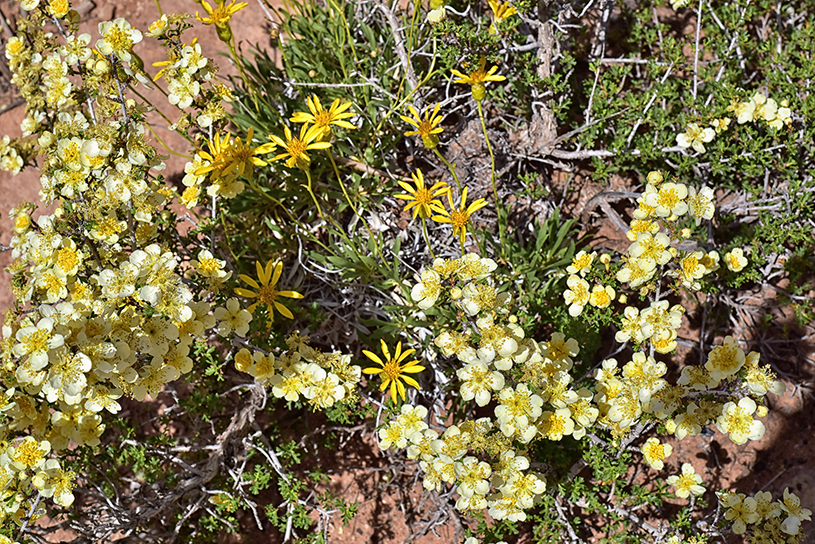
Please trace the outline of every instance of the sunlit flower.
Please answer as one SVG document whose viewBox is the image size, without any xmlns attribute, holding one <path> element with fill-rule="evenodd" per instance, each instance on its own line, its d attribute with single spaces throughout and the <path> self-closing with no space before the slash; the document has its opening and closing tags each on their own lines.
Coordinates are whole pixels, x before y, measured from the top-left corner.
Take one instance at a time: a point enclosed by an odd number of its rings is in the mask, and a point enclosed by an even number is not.
<svg viewBox="0 0 815 544">
<path fill-rule="evenodd" d="M 756 411 L 757 405 L 752 399 L 745 397 L 740 400 L 737 404 L 733 402 L 729 402 L 725 404 L 722 410 L 722 414 L 716 421 L 717 428 L 723 433 L 729 433 L 730 439 L 736 444 L 740 445 L 745 443 L 749 440 L 760 440 L 763 436 L 765 432 L 764 424 L 760 421 L 754 420 L 752 416 Z"/>
<path fill-rule="evenodd" d="M 441 104 L 436 104 L 431 114 L 429 106 L 424 109 L 422 115 L 412 106 L 407 105 L 413 117 L 403 116 L 399 116 L 403 121 L 414 126 L 417 130 L 408 131 L 404 133 L 405 136 L 418 135 L 420 136 L 425 147 L 432 150 L 438 146 L 439 140 L 437 134 L 443 133 L 443 128 L 436 126 L 443 120 L 439 113 Z"/>
<path fill-rule="evenodd" d="M 319 98 L 314 95 L 306 100 L 310 113 L 302 112 L 295 112 L 292 116 L 290 120 L 296 123 L 310 123 L 314 125 L 315 130 L 320 130 L 316 141 L 329 141 L 331 134 L 331 125 L 355 130 L 356 126 L 345 120 L 354 116 L 354 114 L 346 111 L 351 107 L 352 103 L 350 102 L 341 103 L 339 98 L 335 99 L 328 110 L 324 110 Z"/>
<path fill-rule="evenodd" d="M 735 248 L 728 252 L 724 256 L 724 261 L 728 269 L 734 272 L 739 272 L 744 269 L 748 262 L 741 248 Z"/>
<path fill-rule="evenodd" d="M 316 126 L 309 128 L 307 124 L 303 124 L 301 128 L 299 137 L 294 138 L 288 126 L 284 126 L 285 140 L 276 135 L 270 135 L 270 140 L 287 151 L 277 155 L 271 160 L 276 161 L 282 159 L 287 159 L 285 163 L 287 167 L 297 167 L 304 170 L 308 168 L 310 164 L 310 159 L 306 152 L 313 149 L 326 149 L 330 147 L 330 143 L 316 141 L 322 130 Z"/>
<path fill-rule="evenodd" d="M 466 75 L 454 69 L 453 68 L 452 73 L 459 78 L 454 83 L 466 84 L 470 84 L 473 98 L 478 101 L 483 100 L 486 94 L 485 83 L 491 81 L 497 82 L 506 80 L 506 76 L 496 75 L 499 66 L 490 67 L 489 71 L 485 70 L 486 64 L 485 58 L 481 57 L 478 68 Z"/>
<path fill-rule="evenodd" d="M 713 128 L 707 127 L 703 129 L 699 127 L 697 123 L 689 123 L 685 133 L 681 133 L 676 136 L 676 140 L 679 146 L 685 148 L 693 147 L 693 149 L 699 153 L 705 153 L 704 143 L 712 141 L 716 134 Z"/>
<path fill-rule="evenodd" d="M 253 173 L 253 166 L 267 166 L 266 162 L 256 156 L 270 153 L 275 150 L 276 144 L 269 142 L 256 147 L 251 147 L 253 138 L 253 127 L 250 127 L 244 143 L 240 138 L 236 138 L 228 151 L 226 163 L 222 171 L 229 172 L 236 170 L 238 175 L 245 176 L 251 180 Z"/>
<path fill-rule="evenodd" d="M 703 482 L 701 475 L 696 474 L 693 465 L 685 462 L 682 466 L 682 471 L 681 475 L 673 475 L 667 478 L 667 483 L 678 488 L 675 492 L 676 496 L 680 498 L 688 498 L 691 494 L 698 496 L 704 493 L 705 489 L 701 484 Z"/>
<path fill-rule="evenodd" d="M 242 288 L 235 288 L 234 293 L 249 298 L 259 299 L 247 309 L 252 313 L 258 305 L 262 303 L 266 305 L 269 316 L 269 323 L 271 326 L 275 308 L 281 315 L 293 320 L 293 315 L 290 310 L 277 301 L 280 296 L 295 299 L 302 299 L 303 295 L 295 291 L 277 291 L 276 288 L 282 272 L 282 262 L 273 265 L 271 261 L 267 262 L 265 269 L 258 260 L 256 267 L 259 283 L 249 276 L 244 274 L 239 275 L 240 279 L 254 288 L 257 292 Z"/>
<path fill-rule="evenodd" d="M 381 374 L 383 380 L 380 391 L 390 387 L 391 400 L 395 403 L 398 395 L 402 400 L 406 400 L 404 384 L 399 380 L 404 380 L 405 383 L 420 390 L 420 385 L 416 380 L 404 374 L 414 374 L 422 371 L 426 368 L 418 364 L 419 360 L 414 360 L 401 364 L 407 357 L 414 353 L 416 349 L 410 349 L 402 352 L 401 342 L 398 342 L 393 358 L 385 342 L 381 339 L 381 346 L 384 357 L 384 361 L 375 353 L 366 350 L 362 352 L 369 358 L 383 368 L 372 367 L 363 369 L 364 374 Z"/>
<path fill-rule="evenodd" d="M 487 205 L 485 199 L 479 198 L 467 206 L 466 201 L 468 193 L 468 188 L 464 186 L 460 202 L 460 206 L 457 210 L 454 205 L 451 192 L 447 191 L 447 195 L 451 210 L 449 212 L 445 209 L 439 211 L 442 215 L 433 216 L 431 219 L 440 223 L 450 223 L 453 227 L 453 235 L 459 234 L 462 245 L 464 243 L 466 235 L 466 228 L 469 222 L 471 215 Z"/>
<path fill-rule="evenodd" d="M 248 6 L 248 3 L 244 2 L 236 4 L 236 0 L 234 0 L 228 5 L 225 4 L 225 0 L 217 0 L 215 9 L 205 0 L 200 2 L 209 17 L 203 18 L 196 11 L 196 19 L 207 25 L 215 25 L 219 39 L 227 43 L 231 41 L 232 37 L 232 33 L 229 22 L 234 14 Z"/>
<path fill-rule="evenodd" d="M 672 451 L 672 446 L 668 444 L 661 444 L 658 438 L 654 437 L 649 437 L 641 448 L 645 460 L 653 470 L 662 470 L 664 466 L 663 460 L 671 455 Z"/>
<path fill-rule="evenodd" d="M 511 16 L 517 14 L 517 10 L 511 5 L 509 1 L 505 1 L 502 3 L 498 0 L 488 0 L 489 5 L 493 12 L 494 20 L 489 29 L 490 34 L 497 34 L 498 32 L 496 25 Z"/>
<path fill-rule="evenodd" d="M 419 169 L 415 173 L 411 174 L 415 184 L 415 188 L 402 181 L 398 182 L 401 187 L 410 194 L 399 194 L 394 196 L 396 198 L 409 201 L 405 206 L 404 211 L 413 209 L 413 219 L 419 216 L 424 219 L 430 217 L 433 212 L 440 213 L 445 213 L 444 207 L 435 199 L 440 196 L 449 193 L 449 188 L 446 183 L 441 181 L 436 183 L 428 189 L 426 186 L 423 174 Z"/>
<path fill-rule="evenodd" d="M 216 133 L 208 144 L 209 151 L 198 151 L 196 160 L 192 163 L 187 163 L 193 167 L 197 164 L 202 164 L 192 171 L 193 176 L 203 176 L 210 172 L 216 172 L 211 176 L 213 180 L 218 178 L 222 174 L 226 164 L 230 159 L 229 155 L 231 135 L 226 132 L 221 139 L 217 133 Z M 206 160 L 206 164 L 201 162 Z"/>
<path fill-rule="evenodd" d="M 130 62 L 131 58 L 130 52 L 133 46 L 142 41 L 142 33 L 138 30 L 131 27 L 130 23 L 123 18 L 118 18 L 113 21 L 105 21 L 98 24 L 99 34 L 103 37 L 96 42 L 96 48 L 102 55 L 116 55 L 122 62 Z"/>
<path fill-rule="evenodd" d="M 571 275 L 567 280 L 567 285 L 569 288 L 564 293 L 565 302 L 569 305 L 569 314 L 574 317 L 581 314 L 586 304 L 588 304 L 591 297 L 589 290 L 589 283 L 576 275 Z"/>
</svg>

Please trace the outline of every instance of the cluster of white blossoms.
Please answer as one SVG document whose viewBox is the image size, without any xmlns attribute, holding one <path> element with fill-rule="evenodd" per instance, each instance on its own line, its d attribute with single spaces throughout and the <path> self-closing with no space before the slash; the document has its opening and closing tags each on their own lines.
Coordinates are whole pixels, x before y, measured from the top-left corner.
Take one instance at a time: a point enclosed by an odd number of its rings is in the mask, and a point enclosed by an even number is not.
<svg viewBox="0 0 815 544">
<path fill-rule="evenodd" d="M 526 337 L 511 309 L 512 298 L 509 292 L 498 293 L 490 277 L 496 266 L 492 260 L 470 254 L 451 260 L 436 259 L 431 267 L 421 273 L 421 281 L 412 290 L 412 297 L 423 310 L 437 304 L 451 304 L 467 319 L 460 330 L 446 330 L 436 337 L 434 343 L 443 355 L 457 360 L 458 393 L 463 401 L 473 401 L 480 407 L 492 406 L 492 417 L 463 421 L 447 427 L 436 425 L 432 428 L 427 420 L 427 409 L 421 406 L 403 405 L 401 412 L 379 431 L 380 448 L 406 448 L 408 457 L 420 460 L 425 488 L 441 490 L 445 484 L 454 485 L 459 496 L 456 505 L 460 511 L 487 510 L 494 519 L 523 520 L 546 488 L 545 478 L 531 469 L 526 445 L 538 440 L 560 441 L 564 436 L 583 438 L 600 413 L 587 388 L 573 389 L 570 372 L 579 349 L 576 341 L 556 332 L 548 342 L 538 342 Z"/>
<path fill-rule="evenodd" d="M 779 103 L 772 98 L 769 98 L 758 90 L 748 101 L 733 100 L 729 106 L 728 111 L 732 112 L 739 124 L 744 124 L 749 122 L 760 121 L 765 122 L 768 126 L 778 129 L 792 124 L 791 110 L 787 100 L 783 100 Z"/>
<path fill-rule="evenodd" d="M 763 121 L 766 125 L 775 129 L 779 129 L 792 124 L 792 113 L 787 100 L 783 100 L 779 103 L 758 91 L 747 101 L 743 101 L 739 99 L 732 100 L 726 111 L 732 112 L 738 124 L 743 124 L 755 121 Z M 706 150 L 704 144 L 713 141 L 716 135 L 726 130 L 731 125 L 731 118 L 724 117 L 715 119 L 710 122 L 710 126 L 704 127 L 696 123 L 688 123 L 685 132 L 676 135 L 676 143 L 683 148 L 692 148 L 699 153 L 705 153 Z M 687 0 L 677 0 L 673 3 L 683 3 Z"/>
<path fill-rule="evenodd" d="M 227 117 L 222 102 L 229 102 L 233 99 L 230 89 L 214 82 L 214 76 L 217 70 L 213 62 L 204 55 L 196 37 L 187 45 L 180 39 L 185 26 L 186 15 L 164 15 L 150 25 L 147 36 L 159 39 L 165 46 L 168 56 L 167 60 L 154 64 L 162 67 L 155 79 L 164 78 L 168 86 L 168 102 L 183 110 L 189 108 L 196 101 L 200 102 L 195 121 L 199 128 L 207 130 L 216 122 Z M 181 124 L 187 123 L 186 119 L 182 117 Z"/>
<path fill-rule="evenodd" d="M 193 371 L 192 344 L 219 334 L 227 339 L 248 334 L 253 315 L 232 298 L 217 308 L 214 300 L 232 273 L 224 270 L 226 263 L 206 250 L 190 253 L 198 241 L 180 241 L 170 203 L 177 195 L 157 174 L 165 166 L 145 135 L 144 114 L 148 107 L 122 95 L 139 81 L 146 82 L 132 47 L 144 37 L 123 19 L 100 23 L 95 55 L 89 47 L 91 36 L 77 33 L 78 19 L 52 1 L 44 6 L 28 1 L 29 15 L 20 33 L 6 43 L 6 53 L 15 81 L 28 105 L 22 128 L 25 137 L 13 145 L 7 137 L 0 141 L 0 164 L 17 171 L 23 164 L 21 157 L 40 160 L 42 202 L 55 207 L 53 213 L 33 219 L 34 204 L 22 204 L 11 211 L 13 262 L 8 268 L 17 305 L 4 316 L 0 351 L 0 525 L 10 518 L 27 517 L 35 496 L 49 497 L 64 507 L 73 502 L 74 474 L 60 468 L 60 453 L 78 446 L 99 446 L 106 428 L 105 418 L 122 410 L 118 400 L 124 395 L 140 400 L 158 395 L 167 383 Z M 302 349 L 280 360 L 275 374 L 284 380 L 294 373 L 310 376 L 310 384 L 299 392 L 320 407 L 347 396 L 359 377 L 359 368 L 348 365 L 348 359 L 315 353 L 307 356 Z M 176 49 L 179 55 L 168 74 L 199 74 L 212 68 L 194 44 Z M 320 365 L 318 370 L 300 363 L 300 358 Z M 263 376 L 262 360 L 250 367 Z M 45 33 L 43 26 L 57 27 L 58 33 Z M 344 389 L 327 391 L 336 381 Z"/>
<path fill-rule="evenodd" d="M 8 171 L 16 174 L 22 169 L 24 162 L 15 146 L 11 144 L 11 138 L 7 135 L 0 140 L 0 170 Z"/>
<path fill-rule="evenodd" d="M 733 337 L 727 337 L 711 350 L 703 365 L 684 367 L 676 384 L 666 380 L 667 365 L 653 358 L 654 353 L 667 354 L 677 348 L 677 334 L 686 310 L 681 304 L 670 304 L 667 296 L 681 288 L 693 291 L 701 288 L 699 279 L 720 269 L 718 252 L 677 248 L 691 233 L 676 226 L 678 220 L 689 215 L 697 223 L 711 219 L 715 210 L 713 191 L 705 186 L 700 190 L 678 183 L 666 182 L 660 172 L 650 172 L 644 194 L 640 197 L 627 236 L 632 243 L 622 259 L 616 278 L 650 299 L 645 307 L 625 306 L 619 318 L 615 339 L 621 343 L 632 341 L 640 349 L 622 366 L 614 359 L 605 360 L 595 374 L 596 392 L 592 400 L 600 411 L 596 424 L 610 429 L 615 436 L 625 436 L 642 418 L 664 420 L 668 431 L 680 439 L 700 434 L 705 426 L 714 425 L 738 444 L 760 439 L 764 433 L 764 425 L 755 418 L 765 416 L 768 408 L 758 405 L 767 393 L 782 394 L 785 388 L 767 365 L 760 365 L 758 353 L 745 354 Z M 566 270 L 569 274 L 564 298 L 572 315 L 579 315 L 586 305 L 603 306 L 592 302 L 593 293 L 608 289 L 613 298 L 613 288 L 597 284 L 590 292 L 588 279 L 600 276 L 592 267 L 598 260 L 608 267 L 610 256 L 580 251 Z M 652 436 L 640 447 L 646 462 L 656 470 L 661 470 L 672 449 Z M 729 270 L 740 271 L 748 262 L 741 248 L 735 248 L 722 259 Z M 676 476 L 686 486 L 680 487 L 681 497 L 687 497 L 698 475 Z M 663 277 L 674 281 L 671 290 L 662 288 Z"/>
<path fill-rule="evenodd" d="M 725 510 L 725 519 L 732 524 L 731 529 L 736 534 L 746 534 L 746 542 L 753 544 L 799 544 L 805 536 L 800 531 L 800 522 L 811 520 L 811 510 L 801 507 L 800 500 L 795 494 L 785 488 L 782 499 L 773 502 L 771 493 L 761 491 L 750 497 L 741 493 L 724 491 L 719 493 L 719 502 Z"/>
<path fill-rule="evenodd" d="M 768 126 L 778 130 L 786 126 L 792 126 L 792 111 L 787 100 L 783 100 L 779 103 L 765 95 L 761 91 L 757 91 L 747 102 L 737 99 L 731 101 L 726 111 L 732 112 L 737 122 L 741 125 L 754 121 L 763 121 Z M 710 122 L 710 126 L 703 127 L 696 123 L 688 123 L 685 132 L 676 135 L 676 142 L 680 147 L 691 148 L 700 153 L 705 153 L 705 144 L 713 141 L 717 134 L 725 131 L 730 125 L 731 120 L 727 117 L 717 118 Z M 685 2 L 685 0 L 678 0 L 674 3 Z"/>
<path fill-rule="evenodd" d="M 278 356 L 258 350 L 241 349 L 234 357 L 237 370 L 251 374 L 258 383 L 271 386 L 273 395 L 277 398 L 283 398 L 288 401 L 296 401 L 303 397 L 307 403 L 316 408 L 323 409 L 333 406 L 336 402 L 355 398 L 357 388 L 361 378 L 361 366 L 350 364 L 351 356 L 340 352 L 324 353 L 310 346 L 307 338 L 294 333 L 286 339 L 289 350 Z"/>
<path fill-rule="evenodd" d="M 649 419 L 661 420 L 679 438 L 700 433 L 704 425 L 715 424 L 737 444 L 762 437 L 764 426 L 753 417 L 766 415 L 766 408 L 757 404 L 767 392 L 782 393 L 784 388 L 767 366 L 758 366 L 758 354 L 744 355 L 731 337 L 711 350 L 705 367 L 687 367 L 676 385 L 666 380 L 667 366 L 641 350 L 634 353 L 630 360 L 621 366 L 614 359 L 605 360 L 593 376 L 595 393 L 574 383 L 570 372 L 579 349 L 576 341 L 556 332 L 548 343 L 527 338 L 511 308 L 511 290 L 498 294 L 490 274 L 496 267 L 491 260 L 471 255 L 452 260 L 436 259 L 410 293 L 421 309 L 444 303 L 452 305 L 464 319 L 461 330 L 445 330 L 433 340 L 443 356 L 456 358 L 459 398 L 491 410 L 493 416 L 454 422 L 446 427 L 437 419 L 431 420 L 425 407 L 407 405 L 379 431 L 380 448 L 406 448 L 408 457 L 419 460 L 426 488 L 440 490 L 447 484 L 455 486 L 458 493 L 457 507 L 463 511 L 487 510 L 494 519 L 524 520 L 525 512 L 545 489 L 545 477 L 530 470 L 529 446 L 538 440 L 561 440 L 565 435 L 580 439 L 593 427 L 609 429 L 616 438 L 626 436 L 636 424 Z M 685 310 L 657 296 L 645 310 L 627 307 L 619 341 L 649 342 L 655 351 L 666 353 L 676 348 L 676 334 Z M 654 240 L 659 232 L 644 224 L 688 212 L 691 206 L 667 201 L 655 187 L 640 204 L 651 209 L 634 224 Z M 644 267 L 655 271 L 676 257 L 667 241 L 658 253 L 640 234 L 632 238 L 645 247 L 634 259 L 645 261 Z M 641 447 L 646 462 L 655 470 L 662 470 L 672 448 L 651 437 Z M 702 493 L 701 478 L 691 469 L 673 478 L 680 497 Z M 588 275 L 597 255 L 581 251 L 567 270 L 578 280 Z M 703 195 L 706 201 L 691 204 L 701 217 L 712 212 L 712 195 Z M 662 181 L 652 174 L 648 179 L 657 184 Z M 676 184 L 661 190 L 676 192 Z M 608 265 L 611 259 L 600 257 L 599 262 Z"/>
</svg>

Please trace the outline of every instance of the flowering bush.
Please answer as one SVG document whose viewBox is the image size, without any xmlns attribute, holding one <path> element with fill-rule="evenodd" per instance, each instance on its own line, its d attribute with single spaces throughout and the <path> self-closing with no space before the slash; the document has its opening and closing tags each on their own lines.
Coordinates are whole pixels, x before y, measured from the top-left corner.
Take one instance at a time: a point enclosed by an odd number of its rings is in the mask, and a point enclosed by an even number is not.
<svg viewBox="0 0 815 544">
<path fill-rule="evenodd" d="M 750 543 L 802 543 L 811 513 L 787 487 L 781 496 L 723 488 L 713 475 L 677 458 L 691 437 L 709 438 L 716 429 L 736 447 L 762 439 L 772 399 L 795 384 L 764 351 L 744 312 L 742 293 L 770 289 L 793 307 L 801 327 L 811 322 L 812 224 L 812 99 L 807 91 L 811 8 L 699 3 L 694 41 L 666 25 L 691 7 L 634 2 L 618 15 L 626 24 L 618 42 L 608 38 L 613 3 L 503 3 L 393 6 L 355 2 L 292 5 L 284 12 L 262 5 L 283 60 L 282 68 L 262 48 L 247 57 L 229 21 L 249 4 L 200 1 L 203 15 L 158 13 L 148 28 L 137 29 L 124 17 L 99 23 L 91 35 L 67 0 L 22 0 L 16 35 L 7 37 L 4 56 L 26 108 L 20 137 L 0 141 L 1 170 L 39 169 L 45 214 L 30 202 L 12 208 L 10 284 L 16 303 L 4 314 L 0 373 L 0 542 L 42 542 L 54 528 L 68 529 L 84 541 L 105 541 L 137 534 L 140 541 L 220 541 L 223 532 L 272 531 L 278 541 L 327 542 L 330 525 L 347 524 L 361 504 L 327 489 L 322 455 L 343 459 L 350 436 L 373 436 L 385 469 L 438 507 L 414 537 L 453 517 L 459 520 L 456 542 L 500 542 L 521 532 L 538 541 L 586 541 L 601 533 L 607 542 L 715 542 L 740 534 Z M 234 71 L 226 79 L 195 34 L 194 22 L 213 26 Z M 187 149 L 171 149 L 150 127 L 158 119 L 190 143 Z M 599 207 L 614 243 L 577 234 L 598 229 L 590 215 Z M 172 184 L 161 149 L 186 158 L 178 183 Z M 149 39 L 167 59 L 146 67 L 138 51 Z M 758 31 L 768 45 L 747 49 L 745 37 Z M 141 92 L 155 87 L 167 103 L 150 104 Z M 605 190 L 602 183 L 624 179 L 628 191 Z M 786 22 L 768 31 L 768 18 Z"/>
</svg>

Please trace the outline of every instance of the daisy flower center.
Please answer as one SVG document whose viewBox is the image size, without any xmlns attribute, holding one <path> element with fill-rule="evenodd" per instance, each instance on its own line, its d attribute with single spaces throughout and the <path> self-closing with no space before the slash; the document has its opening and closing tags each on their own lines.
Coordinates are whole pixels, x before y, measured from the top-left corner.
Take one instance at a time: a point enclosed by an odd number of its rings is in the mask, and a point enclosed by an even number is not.
<svg viewBox="0 0 815 544">
<path fill-rule="evenodd" d="M 451 212 L 451 222 L 454 228 L 459 229 L 466 227 L 469 220 L 469 214 L 465 211 L 457 211 L 455 210 Z"/>
<path fill-rule="evenodd" d="M 293 138 L 287 143 L 286 148 L 289 153 L 292 157 L 298 158 L 304 155 L 306 150 L 307 144 L 299 139 L 297 138 Z"/>
<path fill-rule="evenodd" d="M 323 110 L 314 115 L 314 120 L 315 118 L 314 124 L 320 127 L 326 127 L 330 124 L 331 120 L 331 116 L 329 111 Z"/>
<path fill-rule="evenodd" d="M 276 301 L 277 297 L 277 293 L 272 286 L 262 286 L 258 294 L 258 298 L 264 303 L 268 305 L 272 304 Z"/>
<path fill-rule="evenodd" d="M 402 372 L 399 364 L 393 361 L 387 361 L 383 367 L 382 373 L 390 380 L 397 380 L 400 376 Z"/>
</svg>

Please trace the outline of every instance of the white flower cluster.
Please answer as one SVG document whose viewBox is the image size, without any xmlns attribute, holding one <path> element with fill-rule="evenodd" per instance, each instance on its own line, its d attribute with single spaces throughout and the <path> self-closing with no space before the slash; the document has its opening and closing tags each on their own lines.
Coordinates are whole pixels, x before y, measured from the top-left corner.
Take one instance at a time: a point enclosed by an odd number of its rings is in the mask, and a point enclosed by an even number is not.
<svg viewBox="0 0 815 544">
<path fill-rule="evenodd" d="M 185 25 L 183 17 L 162 15 L 160 19 L 150 25 L 147 35 L 156 38 L 165 43 L 168 54 L 168 59 L 155 65 L 163 67 L 155 79 L 163 77 L 168 85 L 168 102 L 183 110 L 188 108 L 196 101 L 200 99 L 200 111 L 195 119 L 199 128 L 206 130 L 216 122 L 226 117 L 226 112 L 223 107 L 223 102 L 230 102 L 233 98 L 230 90 L 223 85 L 215 84 L 213 77 L 217 70 L 213 62 L 204 55 L 200 44 L 195 38 L 189 45 L 181 42 L 179 36 Z M 209 85 L 208 90 L 203 85 Z"/>
<path fill-rule="evenodd" d="M 801 543 L 800 522 L 811 520 L 811 510 L 802 508 L 799 497 L 785 488 L 782 500 L 773 502 L 771 492 L 761 491 L 749 498 L 744 493 L 730 492 L 719 492 L 720 505 L 725 508 L 725 519 L 731 523 L 732 531 L 736 534 L 748 534 L 747 542 L 774 544 L 796 544 Z"/>
<path fill-rule="evenodd" d="M 284 398 L 288 401 L 297 401 L 303 396 L 309 404 L 321 410 L 330 407 L 339 401 L 353 399 L 361 377 L 361 367 L 350 364 L 351 356 L 339 352 L 323 353 L 308 345 L 308 339 L 296 333 L 285 340 L 290 350 L 276 357 L 273 353 L 264 353 L 259 350 L 252 352 L 246 348 L 241 349 L 235 356 L 235 366 L 240 371 L 249 373 L 258 382 L 271 386 L 273 395 L 278 398 Z"/>
<path fill-rule="evenodd" d="M 142 121 L 145 107 L 130 99 L 120 100 L 124 77 L 130 78 L 136 69 L 122 63 L 138 61 L 131 49 L 143 36 L 123 19 L 99 24 L 101 38 L 94 45 L 103 58 L 89 50 L 90 35 L 75 35 L 76 22 L 64 20 L 56 37 L 41 29 L 50 19 L 45 16 L 67 16 L 54 0 L 45 9 L 31 1 L 27 30 L 7 42 L 6 53 L 14 78 L 29 106 L 23 123 L 25 156 L 41 156 L 42 202 L 55 205 L 54 213 L 32 220 L 33 203 L 12 209 L 14 262 L 8 267 L 17 304 L 4 318 L 0 348 L 0 438 L 0 522 L 30 509 L 23 498 L 39 494 L 65 506 L 71 505 L 74 474 L 60 469 L 59 454 L 76 445 L 98 446 L 105 430 L 104 413 L 118 414 L 123 394 L 142 401 L 194 368 L 190 353 L 193 343 L 216 331 L 226 337 L 247 335 L 252 315 L 231 298 L 223 308 L 213 308 L 214 295 L 229 277 L 224 261 L 203 250 L 192 263 L 177 249 L 176 225 L 168 205 L 175 195 L 156 175 L 164 166 L 146 136 Z M 0 143 L 0 166 L 17 171 L 24 163 L 7 136 Z M 193 47 L 181 55 L 187 71 L 209 65 L 195 56 L 201 51 Z M 83 86 L 97 90 L 89 100 L 76 101 Z"/>
<path fill-rule="evenodd" d="M 726 111 L 732 112 L 739 125 L 754 121 L 763 121 L 770 127 L 779 130 L 785 126 L 792 126 L 792 113 L 787 100 L 782 100 L 780 104 L 758 91 L 748 101 L 732 100 Z M 730 126 L 731 118 L 715 118 L 708 127 L 702 127 L 697 123 L 688 123 L 685 132 L 676 135 L 676 143 L 683 148 L 692 148 L 699 153 L 705 153 L 706 150 L 704 144 L 713 141 L 716 135 L 726 130 Z M 687 0 L 675 0 L 674 4 L 683 3 Z"/>
<path fill-rule="evenodd" d="M 441 302 L 451 303 L 468 319 L 461 330 L 443 331 L 433 342 L 445 357 L 455 357 L 460 365 L 456 371 L 461 399 L 484 407 L 492 405 L 493 416 L 442 427 L 430 428 L 425 407 L 404 405 L 401 412 L 379 431 L 380 448 L 406 448 L 409 457 L 420 461 L 426 489 L 441 489 L 444 484 L 455 485 L 459 496 L 456 506 L 461 511 L 487 510 L 494 519 L 522 520 L 547 487 L 543 476 L 531 470 L 529 456 L 516 445 L 545 439 L 559 442 L 564 436 L 583 437 L 598 417 L 600 411 L 592 402 L 592 393 L 586 389 L 572 390 L 570 372 L 579 349 L 576 341 L 556 332 L 549 342 L 537 342 L 527 337 L 511 311 L 511 294 L 498 293 L 490 278 L 497 265 L 492 261 L 470 254 L 458 259 L 448 260 L 438 259 L 421 274 L 422 281 L 412 289 L 412 297 L 423 310 Z"/>
<path fill-rule="evenodd" d="M 772 128 L 779 129 L 792 124 L 791 110 L 787 100 L 783 100 L 779 103 L 758 91 L 747 101 L 733 100 L 727 110 L 733 112 L 739 124 L 744 124 L 755 121 L 762 121 Z"/>
</svg>

